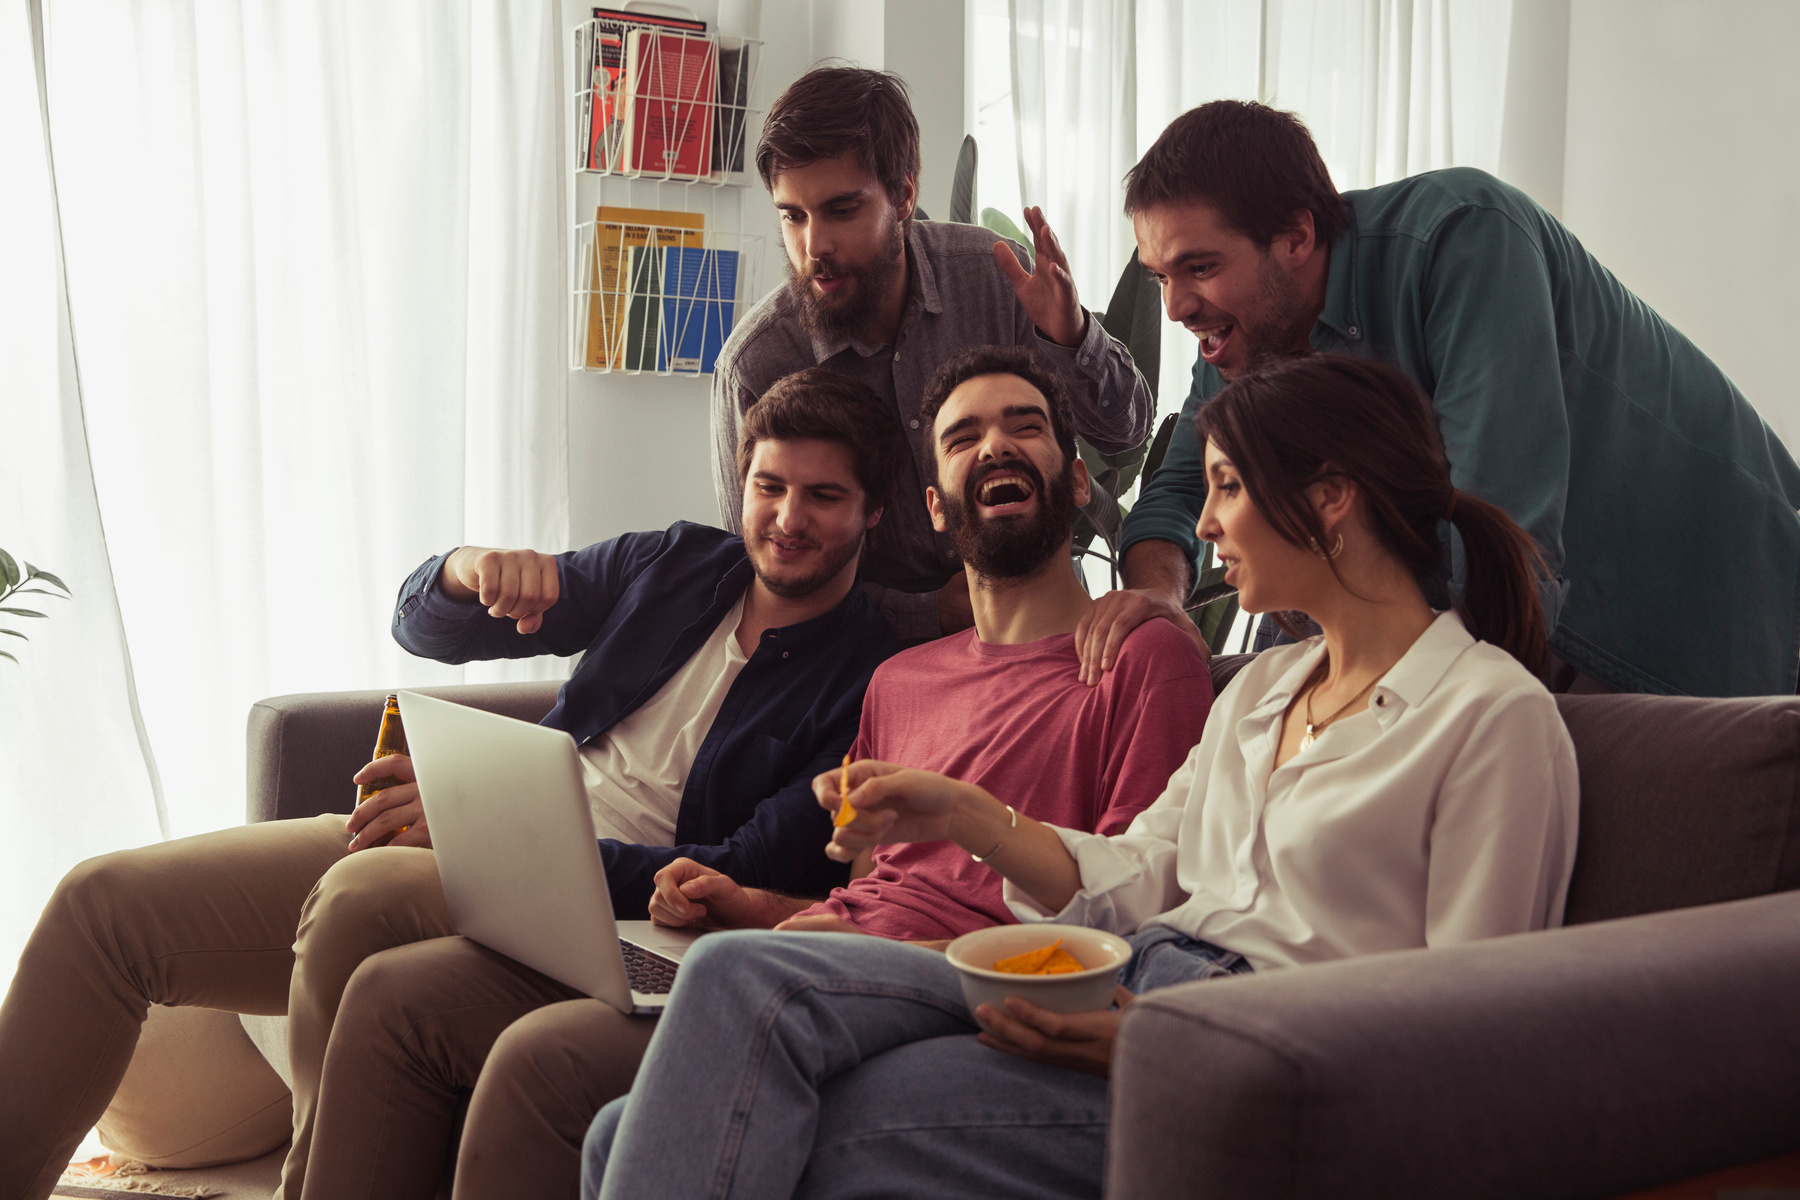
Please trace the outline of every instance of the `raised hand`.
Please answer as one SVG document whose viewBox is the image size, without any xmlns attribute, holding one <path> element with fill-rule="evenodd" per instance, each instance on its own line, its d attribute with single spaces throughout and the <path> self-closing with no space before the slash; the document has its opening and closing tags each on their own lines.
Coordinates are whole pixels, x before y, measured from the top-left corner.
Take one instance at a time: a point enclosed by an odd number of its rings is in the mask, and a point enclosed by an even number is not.
<svg viewBox="0 0 1800 1200">
<path fill-rule="evenodd" d="M 439 582 L 446 594 L 457 600 L 479 599 L 493 617 L 514 619 L 520 634 L 533 634 L 542 626 L 542 614 L 557 602 L 561 590 L 556 557 L 531 550 L 504 550 L 465 546 L 452 553 L 443 567 Z"/>
<path fill-rule="evenodd" d="M 428 847 L 432 844 L 410 756 L 390 755 L 369 763 L 354 776 L 352 782 L 359 785 L 391 777 L 402 781 L 375 794 L 355 807 L 346 824 L 346 832 L 352 835 L 349 848 L 352 853 L 382 845 Z"/>
<path fill-rule="evenodd" d="M 1071 347 L 1078 345 L 1086 333 L 1088 316 L 1080 306 L 1075 285 L 1059 241 L 1043 217 L 1041 208 L 1035 206 L 1025 209 L 1025 218 L 1034 238 L 1034 270 L 1028 272 L 1005 241 L 995 241 L 993 251 L 997 263 L 1012 283 L 1021 305 L 1034 324 L 1049 338 L 1061 345 Z"/>
</svg>

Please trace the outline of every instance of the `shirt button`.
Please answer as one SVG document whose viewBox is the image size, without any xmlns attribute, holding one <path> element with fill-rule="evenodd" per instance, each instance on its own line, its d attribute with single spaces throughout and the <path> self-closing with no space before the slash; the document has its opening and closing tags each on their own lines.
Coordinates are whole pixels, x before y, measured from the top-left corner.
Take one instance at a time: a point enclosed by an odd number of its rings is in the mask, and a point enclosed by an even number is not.
<svg viewBox="0 0 1800 1200">
<path fill-rule="evenodd" d="M 1347 328 L 1347 333 L 1352 337 L 1357 337 L 1359 334 L 1358 326 L 1352 325 Z"/>
<path fill-rule="evenodd" d="M 919 428 L 920 422 L 916 419 L 912 419 L 910 422 L 910 426 L 915 429 Z"/>
<path fill-rule="evenodd" d="M 1376 706 L 1385 706 L 1385 697 L 1378 695 L 1375 699 Z"/>
<path fill-rule="evenodd" d="M 1086 353 L 1079 356 L 1079 361 L 1081 365 L 1087 365 L 1089 361 L 1089 357 Z"/>
<path fill-rule="evenodd" d="M 782 658 L 785 659 L 789 658 L 791 652 L 783 651 L 782 654 Z"/>
</svg>

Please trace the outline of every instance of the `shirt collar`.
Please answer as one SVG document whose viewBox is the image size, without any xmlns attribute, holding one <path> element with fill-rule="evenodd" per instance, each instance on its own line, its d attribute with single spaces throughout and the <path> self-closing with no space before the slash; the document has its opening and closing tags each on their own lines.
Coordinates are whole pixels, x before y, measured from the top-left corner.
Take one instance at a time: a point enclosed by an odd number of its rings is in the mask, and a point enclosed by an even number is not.
<svg viewBox="0 0 1800 1200">
<path fill-rule="evenodd" d="M 769 629 L 763 633 L 759 644 L 777 643 L 784 652 L 802 650 L 833 638 L 871 611 L 859 569 L 858 576 L 846 595 L 834 608 L 818 616 L 792 625 Z M 726 611 L 744 597 L 754 577 L 754 569 L 747 554 L 728 569 L 715 590 L 712 620 L 721 621 Z"/>
<path fill-rule="evenodd" d="M 1475 642 L 1454 610 L 1440 613 L 1395 665 L 1384 675 L 1370 695 L 1370 709 L 1376 713 L 1378 722 L 1384 729 L 1404 708 L 1419 705 L 1433 689 L 1458 657 Z M 1325 654 L 1324 638 L 1314 638 L 1304 654 L 1279 678 L 1273 688 L 1247 716 L 1259 720 L 1285 711 Z"/>
<path fill-rule="evenodd" d="M 1363 326 L 1356 304 L 1355 281 L 1356 257 L 1359 238 L 1354 207 L 1346 205 L 1350 221 L 1330 249 L 1326 298 L 1317 322 L 1329 328 L 1342 340 L 1356 340 L 1363 334 Z"/>
<path fill-rule="evenodd" d="M 935 267 L 924 243 L 917 220 L 907 221 L 905 237 L 908 287 L 907 301 L 902 314 L 900 330 L 907 328 L 918 309 L 938 315 L 943 312 L 943 302 L 937 284 Z M 846 350 L 853 350 L 865 359 L 880 351 L 881 346 L 865 343 L 844 334 L 830 333 L 805 325 L 816 364 L 821 365 Z"/>
</svg>

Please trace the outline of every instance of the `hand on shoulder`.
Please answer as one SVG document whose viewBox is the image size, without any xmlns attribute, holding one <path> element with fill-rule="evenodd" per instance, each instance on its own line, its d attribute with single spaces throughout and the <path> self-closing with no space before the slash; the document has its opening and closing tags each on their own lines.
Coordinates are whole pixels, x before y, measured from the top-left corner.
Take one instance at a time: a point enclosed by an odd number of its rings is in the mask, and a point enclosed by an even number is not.
<svg viewBox="0 0 1800 1200">
<path fill-rule="evenodd" d="M 1105 673 L 1117 666 L 1127 638 L 1140 627 L 1151 621 L 1161 619 L 1197 650 L 1202 664 L 1210 660 L 1210 653 L 1197 627 L 1184 611 L 1154 590 L 1127 590 L 1110 591 L 1099 598 L 1077 624 L 1075 635 L 1081 681 L 1091 686 L 1097 685 Z"/>
</svg>

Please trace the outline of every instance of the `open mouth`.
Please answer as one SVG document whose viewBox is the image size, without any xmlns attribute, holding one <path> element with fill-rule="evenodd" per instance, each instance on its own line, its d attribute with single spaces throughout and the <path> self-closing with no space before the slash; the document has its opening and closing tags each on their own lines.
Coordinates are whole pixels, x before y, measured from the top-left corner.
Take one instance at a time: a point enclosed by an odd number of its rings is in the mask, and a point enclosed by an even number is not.
<svg viewBox="0 0 1800 1200">
<path fill-rule="evenodd" d="M 1225 324 L 1194 330 L 1200 344 L 1200 352 L 1203 358 L 1210 363 L 1215 363 L 1221 358 L 1235 328 L 1234 324 Z"/>
<path fill-rule="evenodd" d="M 766 536 L 765 541 L 775 552 L 779 559 L 790 560 L 804 556 L 813 548 L 813 544 L 805 539 L 797 539 L 778 536 Z"/>
<path fill-rule="evenodd" d="M 1001 473 L 989 477 L 978 486 L 976 496 L 979 505 L 990 514 L 1001 514 L 1021 508 L 1034 496 L 1035 490 L 1031 482 L 1021 475 L 1010 473 Z"/>
</svg>

